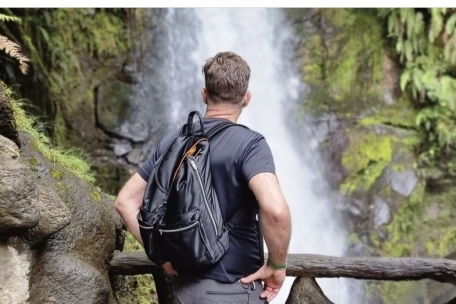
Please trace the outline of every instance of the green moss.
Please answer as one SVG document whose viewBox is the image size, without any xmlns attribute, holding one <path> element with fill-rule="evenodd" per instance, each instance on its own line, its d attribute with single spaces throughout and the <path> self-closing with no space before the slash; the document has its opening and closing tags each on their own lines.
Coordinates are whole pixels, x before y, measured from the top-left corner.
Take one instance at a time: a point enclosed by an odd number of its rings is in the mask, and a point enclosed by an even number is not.
<svg viewBox="0 0 456 304">
<path fill-rule="evenodd" d="M 399 164 L 395 164 L 391 166 L 391 169 L 396 172 L 405 172 L 407 168 L 404 164 L 398 163 Z"/>
<path fill-rule="evenodd" d="M 90 194 L 93 201 L 98 202 L 102 201 L 103 199 L 101 192 L 97 188 L 93 188 L 90 190 Z"/>
<path fill-rule="evenodd" d="M 158 304 L 158 300 L 154 283 L 153 276 L 149 274 L 144 275 L 130 276 L 124 276 L 120 278 L 121 283 L 115 290 L 119 303 L 128 304 Z M 126 232 L 125 235 L 124 251 L 131 251 L 144 250 L 142 246 L 139 244 L 130 232 Z"/>
<path fill-rule="evenodd" d="M 348 240 L 348 244 L 351 245 L 360 243 L 360 239 L 358 233 L 352 232 L 349 236 L 347 242 Z"/>
<path fill-rule="evenodd" d="M 348 131 L 350 141 L 349 145 L 343 154 L 342 163 L 349 173 L 347 177 L 340 186 L 341 190 L 346 191 L 350 193 L 357 189 L 369 189 L 375 182 L 382 173 L 385 167 L 390 163 L 392 156 L 392 147 L 393 137 L 388 135 L 377 135 L 361 130 Z"/>
<path fill-rule="evenodd" d="M 147 275 L 142 275 L 137 277 L 137 282 L 138 286 L 136 289 L 136 293 L 138 301 L 139 304 L 158 304 L 158 303 L 155 286 L 153 278 L 153 276 L 149 274 L 145 274 Z"/>
<path fill-rule="evenodd" d="M 438 244 L 438 255 L 443 257 L 443 256 L 447 255 L 450 251 L 449 249 L 453 249 L 455 248 L 456 240 L 456 227 L 449 227 L 445 234 L 441 237 L 440 241 Z"/>
<path fill-rule="evenodd" d="M 427 204 L 438 210 L 430 218 L 429 211 L 425 216 L 423 220 L 422 233 L 426 238 L 424 242 L 427 253 L 429 256 L 438 257 L 444 257 L 452 252 L 456 251 L 456 226 L 455 222 L 456 204 L 456 191 L 453 186 L 449 188 L 427 193 L 426 198 Z"/>
<path fill-rule="evenodd" d="M 426 285 L 426 281 L 419 281 L 417 282 L 388 282 L 376 283 L 382 295 L 385 304 L 411 303 L 420 303 L 416 300 L 421 298 L 425 295 Z"/>
<path fill-rule="evenodd" d="M 439 189 L 431 192 L 425 188 L 424 182 L 420 182 L 417 186 L 411 196 L 406 200 L 403 203 L 395 213 L 392 222 L 386 227 L 390 237 L 384 242 L 381 242 L 375 234 L 371 235 L 372 245 L 379 250 L 382 256 L 389 257 L 425 256 L 441 258 L 456 251 L 456 226 L 455 222 L 456 206 L 456 190 L 453 186 L 446 189 Z M 420 295 L 420 287 L 424 287 L 418 283 L 394 282 L 386 282 L 384 283 L 377 283 L 386 304 L 399 303 L 409 303 L 413 301 L 406 296 L 416 295 Z M 431 206 L 435 211 L 429 212 Z"/>
<path fill-rule="evenodd" d="M 38 161 L 34 158 L 29 158 L 28 161 L 29 164 L 34 167 L 38 165 Z"/>
<path fill-rule="evenodd" d="M 366 126 L 373 125 L 387 125 L 400 128 L 409 129 L 416 129 L 416 124 L 415 120 L 417 112 L 410 103 L 410 101 L 403 97 L 399 97 L 395 102 L 395 103 L 391 105 L 382 103 L 373 106 L 370 115 L 362 119 L 358 123 Z"/>
<path fill-rule="evenodd" d="M 358 12 L 352 9 L 317 8 L 304 10 L 296 9 L 289 10 L 290 18 L 297 20 L 295 28 L 298 35 L 304 38 L 300 51 L 304 57 L 302 70 L 303 80 L 310 86 L 311 90 L 306 96 L 305 107 L 314 111 L 333 109 L 352 109 L 357 111 L 382 99 L 383 93 L 381 82 L 383 78 L 382 69 L 383 48 L 382 27 L 378 20 L 375 10 L 365 10 Z M 349 116 L 351 110 L 338 111 Z M 310 20 L 303 25 L 302 21 L 306 16 Z"/>
<path fill-rule="evenodd" d="M 134 251 L 143 250 L 143 248 L 142 246 L 134 237 L 129 231 L 126 231 L 125 234 L 125 238 L 124 247 L 123 251 Z"/>
<path fill-rule="evenodd" d="M 433 237 L 434 229 L 440 229 L 432 223 L 426 221 L 426 215 L 427 207 L 431 201 L 426 198 L 425 187 L 424 182 L 420 182 L 416 187 L 414 191 L 408 199 L 403 202 L 403 203 L 395 213 L 391 223 L 386 228 L 389 235 L 388 239 L 384 242 L 379 241 L 378 238 L 372 237 L 377 240 L 371 244 L 379 250 L 382 257 L 398 257 L 421 256 L 425 254 L 423 251 L 435 251 L 435 247 L 439 241 Z M 406 303 L 415 303 L 415 299 L 423 295 L 425 287 L 423 282 L 383 282 L 379 283 L 375 283 L 381 294 L 385 304 Z"/>
<path fill-rule="evenodd" d="M 60 180 L 64 178 L 65 174 L 66 173 L 62 170 L 55 167 L 53 167 L 50 169 L 50 173 L 53 178 L 57 180 Z"/>
<path fill-rule="evenodd" d="M 419 183 L 411 195 L 396 212 L 391 223 L 386 227 L 389 234 L 389 240 L 379 245 L 383 256 L 392 256 L 394 257 L 409 256 L 413 253 L 416 248 L 417 236 L 419 236 L 422 229 L 422 221 L 424 217 L 426 202 L 424 199 L 425 189 L 424 183 Z"/>
<path fill-rule="evenodd" d="M 15 117 L 18 130 L 28 133 L 33 138 L 33 143 L 38 151 L 39 151 L 48 159 L 55 163 L 61 165 L 80 178 L 89 182 L 94 182 L 94 178 L 90 171 L 89 165 L 83 158 L 80 152 L 73 150 L 65 150 L 61 148 L 53 146 L 49 138 L 43 133 L 36 128 L 36 123 L 34 119 L 25 113 L 20 103 L 11 98 L 12 94 L 11 90 L 3 83 L 0 84 L 7 93 L 11 100 L 11 104 Z"/>
</svg>

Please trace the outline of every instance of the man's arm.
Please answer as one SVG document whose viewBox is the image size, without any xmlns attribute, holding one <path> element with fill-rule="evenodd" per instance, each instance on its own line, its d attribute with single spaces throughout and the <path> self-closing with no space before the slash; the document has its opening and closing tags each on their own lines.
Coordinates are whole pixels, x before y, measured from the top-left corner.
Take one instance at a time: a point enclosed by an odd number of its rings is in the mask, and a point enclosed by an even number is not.
<svg viewBox="0 0 456 304">
<path fill-rule="evenodd" d="M 135 173 L 125 184 L 120 191 L 116 199 L 115 204 L 115 208 L 123 220 L 125 225 L 139 243 L 143 246 L 143 244 L 139 229 L 139 225 L 136 217 L 139 211 L 142 204 L 147 183 L 138 173 Z"/>
<path fill-rule="evenodd" d="M 260 173 L 251 178 L 249 182 L 249 187 L 255 195 L 260 207 L 260 222 L 263 234 L 268 250 L 268 259 L 276 266 L 286 264 L 289 243 L 291 236 L 291 217 L 289 209 L 281 190 L 275 173 Z M 285 279 L 285 268 L 281 269 L 277 269 L 267 263 L 255 273 L 241 280 L 245 283 L 258 279 L 264 280 L 265 286 L 265 290 L 260 297 L 267 298 L 268 302 L 272 301 L 278 293 Z"/>
<path fill-rule="evenodd" d="M 119 193 L 115 202 L 115 208 L 123 220 L 125 225 L 138 242 L 143 246 L 143 242 L 141 236 L 137 219 L 137 215 L 142 204 L 147 183 L 138 173 L 135 173 L 125 184 Z M 167 262 L 161 265 L 165 272 L 170 275 L 176 275 L 178 274 L 173 268 L 170 262 Z"/>
</svg>

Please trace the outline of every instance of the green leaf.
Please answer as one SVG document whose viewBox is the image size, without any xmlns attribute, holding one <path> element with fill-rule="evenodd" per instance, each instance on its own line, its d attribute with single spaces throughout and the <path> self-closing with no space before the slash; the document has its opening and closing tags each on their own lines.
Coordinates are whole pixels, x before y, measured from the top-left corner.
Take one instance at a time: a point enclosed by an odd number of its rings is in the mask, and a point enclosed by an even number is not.
<svg viewBox="0 0 456 304">
<path fill-rule="evenodd" d="M 411 72 L 409 70 L 405 70 L 402 74 L 400 80 L 400 87 L 402 91 L 405 91 L 405 89 L 407 85 L 410 81 L 411 77 Z"/>
<path fill-rule="evenodd" d="M 415 15 L 415 20 L 414 24 L 415 24 L 414 29 L 415 31 L 413 32 L 417 35 L 423 33 L 424 27 L 424 25 L 423 16 L 421 12 L 417 12 Z"/>
<path fill-rule="evenodd" d="M 49 35 L 45 28 L 41 27 L 39 27 L 39 28 L 44 40 L 45 40 L 46 43 L 49 43 L 50 39 L 49 41 Z"/>
<path fill-rule="evenodd" d="M 403 53 L 403 46 L 404 44 L 402 39 L 399 39 L 396 44 L 396 51 L 399 53 Z"/>
<path fill-rule="evenodd" d="M 409 38 L 411 37 L 413 32 L 414 32 L 415 22 L 415 17 L 414 10 L 412 9 L 410 9 L 407 14 L 407 35 Z"/>
<path fill-rule="evenodd" d="M 452 34 L 454 29 L 455 29 L 456 21 L 456 14 L 453 14 L 447 21 L 445 25 L 445 33 L 449 35 Z"/>
<path fill-rule="evenodd" d="M 443 29 L 444 24 L 443 23 L 443 16 L 440 14 L 441 10 L 437 8 L 433 8 L 431 9 L 432 15 L 431 22 L 431 26 L 428 37 L 429 37 L 430 42 L 434 42 L 435 40 L 440 34 Z"/>
<path fill-rule="evenodd" d="M 404 50 L 406 58 L 408 61 L 412 61 L 413 59 L 413 46 L 410 40 L 411 39 L 406 39 L 404 45 Z"/>
<path fill-rule="evenodd" d="M 403 25 L 406 25 L 406 23 L 408 19 L 408 15 L 410 14 L 410 10 L 413 10 L 409 8 L 400 8 L 399 11 L 399 16 L 400 20 Z"/>
</svg>

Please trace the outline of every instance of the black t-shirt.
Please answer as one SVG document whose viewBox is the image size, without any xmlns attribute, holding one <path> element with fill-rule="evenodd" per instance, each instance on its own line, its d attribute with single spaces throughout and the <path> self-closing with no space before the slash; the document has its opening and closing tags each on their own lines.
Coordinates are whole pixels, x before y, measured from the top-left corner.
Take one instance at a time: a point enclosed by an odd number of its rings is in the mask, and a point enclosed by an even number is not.
<svg viewBox="0 0 456 304">
<path fill-rule="evenodd" d="M 228 251 L 216 265 L 205 273 L 201 273 L 201 277 L 214 279 L 223 282 L 231 283 L 258 270 L 264 264 L 263 239 L 257 220 L 258 203 L 248 184 L 249 180 L 258 173 L 267 172 L 275 173 L 275 167 L 271 151 L 265 139 L 261 134 L 246 128 L 234 126 L 226 129 L 215 135 L 210 141 L 210 151 L 212 180 L 220 205 L 223 217 L 227 222 L 236 212 L 236 219 L 230 232 L 230 243 Z M 155 152 L 144 165 L 139 168 L 138 172 L 147 182 L 155 163 L 164 151 L 178 135 L 179 130 L 166 136 L 159 144 Z M 206 133 L 225 119 L 204 117 L 202 122 Z M 237 209 L 242 209 L 237 213 Z"/>
</svg>

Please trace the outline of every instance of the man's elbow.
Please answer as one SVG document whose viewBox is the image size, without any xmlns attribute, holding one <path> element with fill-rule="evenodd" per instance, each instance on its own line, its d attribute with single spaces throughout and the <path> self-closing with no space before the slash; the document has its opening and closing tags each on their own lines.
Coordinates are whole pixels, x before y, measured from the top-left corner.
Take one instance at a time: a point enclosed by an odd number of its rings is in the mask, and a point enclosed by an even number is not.
<svg viewBox="0 0 456 304">
<path fill-rule="evenodd" d="M 124 199 L 120 196 L 118 196 L 115 201 L 114 206 L 116 211 L 121 215 L 125 214 L 126 213 L 128 209 L 128 205 L 125 199 Z"/>
<path fill-rule="evenodd" d="M 267 214 L 271 222 L 275 224 L 286 224 L 291 222 L 291 218 L 290 211 L 287 204 L 282 207 L 280 208 L 275 208 L 266 213 Z"/>
</svg>

